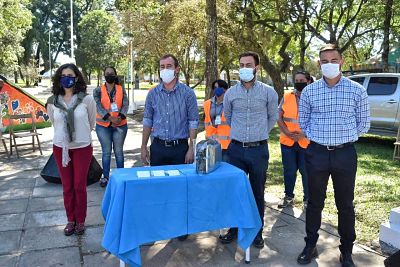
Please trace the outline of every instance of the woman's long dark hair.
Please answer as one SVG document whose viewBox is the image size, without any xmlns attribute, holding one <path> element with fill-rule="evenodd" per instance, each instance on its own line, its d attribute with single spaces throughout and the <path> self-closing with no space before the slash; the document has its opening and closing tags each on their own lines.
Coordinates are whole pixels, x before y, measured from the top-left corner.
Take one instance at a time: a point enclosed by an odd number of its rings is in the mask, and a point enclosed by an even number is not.
<svg viewBox="0 0 400 267">
<path fill-rule="evenodd" d="M 60 81 L 63 69 L 71 69 L 75 74 L 77 78 L 76 82 L 75 83 L 74 90 L 73 94 L 78 94 L 76 93 L 82 92 L 86 93 L 87 89 L 87 86 L 84 80 L 83 76 L 81 72 L 76 65 L 71 63 L 67 63 L 60 66 L 56 71 L 53 77 L 52 83 L 53 83 L 52 89 L 52 93 L 55 95 L 65 95 L 65 89 L 61 86 Z"/>
<path fill-rule="evenodd" d="M 118 85 L 120 85 L 120 84 L 117 72 L 115 68 L 116 67 L 110 66 L 108 66 L 104 68 L 103 72 L 103 76 L 105 76 L 105 73 L 106 69 L 110 68 L 111 69 L 114 71 L 116 78 L 114 83 Z"/>
</svg>

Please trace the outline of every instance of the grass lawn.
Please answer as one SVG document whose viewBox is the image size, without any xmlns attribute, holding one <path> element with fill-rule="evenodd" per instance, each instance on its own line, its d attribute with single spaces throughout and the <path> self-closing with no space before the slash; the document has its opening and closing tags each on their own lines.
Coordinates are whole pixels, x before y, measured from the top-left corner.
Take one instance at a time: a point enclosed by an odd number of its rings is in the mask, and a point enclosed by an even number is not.
<svg viewBox="0 0 400 267">
<path fill-rule="evenodd" d="M 366 135 L 357 142 L 356 147 L 358 154 L 358 169 L 356 181 L 355 195 L 356 221 L 357 242 L 373 247 L 372 241 L 378 241 L 380 224 L 388 220 L 390 211 L 392 208 L 400 206 L 400 161 L 393 161 L 392 159 L 395 139 L 370 135 Z M 278 197 L 283 197 L 284 193 L 283 178 L 283 174 L 279 141 L 279 130 L 276 126 L 271 133 L 269 142 L 270 156 L 266 192 L 274 195 Z M 334 200 L 333 186 L 330 180 L 327 191 L 327 196 L 323 213 L 323 221 L 331 224 L 337 227 L 337 212 Z M 295 191 L 295 205 L 302 209 L 302 199 L 303 195 L 300 173 L 298 176 Z"/>
</svg>

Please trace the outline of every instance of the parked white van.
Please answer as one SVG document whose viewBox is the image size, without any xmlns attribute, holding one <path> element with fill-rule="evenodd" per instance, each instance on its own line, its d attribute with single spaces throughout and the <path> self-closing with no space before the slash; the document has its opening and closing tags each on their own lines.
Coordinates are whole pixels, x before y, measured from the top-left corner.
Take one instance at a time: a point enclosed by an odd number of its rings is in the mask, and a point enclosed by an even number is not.
<svg viewBox="0 0 400 267">
<path fill-rule="evenodd" d="M 361 74 L 349 76 L 350 79 L 359 83 L 364 86 L 367 90 L 370 105 L 371 117 L 371 127 L 369 133 L 386 136 L 396 136 L 400 122 L 400 73 L 370 73 L 368 74 Z"/>
</svg>

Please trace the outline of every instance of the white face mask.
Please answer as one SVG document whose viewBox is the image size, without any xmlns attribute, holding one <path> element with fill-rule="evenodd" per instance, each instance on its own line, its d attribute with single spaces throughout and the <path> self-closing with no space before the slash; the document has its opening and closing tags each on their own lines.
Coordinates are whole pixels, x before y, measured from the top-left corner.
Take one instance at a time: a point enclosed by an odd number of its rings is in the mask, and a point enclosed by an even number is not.
<svg viewBox="0 0 400 267">
<path fill-rule="evenodd" d="M 240 68 L 239 72 L 239 76 L 240 78 L 243 82 L 248 82 L 252 80 L 253 80 L 254 76 L 254 72 L 255 73 L 253 68 Z"/>
<path fill-rule="evenodd" d="M 340 64 L 336 63 L 326 63 L 321 65 L 321 69 L 323 76 L 324 76 L 329 79 L 332 79 L 336 77 L 340 74 Z"/>
<path fill-rule="evenodd" d="M 172 69 L 164 69 L 160 71 L 160 77 L 164 83 L 168 84 L 173 81 L 173 80 L 175 77 L 175 71 Z"/>
</svg>

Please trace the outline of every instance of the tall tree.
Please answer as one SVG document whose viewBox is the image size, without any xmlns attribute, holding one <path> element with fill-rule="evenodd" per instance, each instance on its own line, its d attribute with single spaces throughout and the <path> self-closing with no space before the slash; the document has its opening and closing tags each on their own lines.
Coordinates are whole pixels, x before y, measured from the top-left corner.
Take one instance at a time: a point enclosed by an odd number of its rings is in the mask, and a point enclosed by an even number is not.
<svg viewBox="0 0 400 267">
<path fill-rule="evenodd" d="M 186 84 L 189 85 L 199 63 L 204 57 L 204 48 L 206 31 L 203 29 L 206 22 L 205 12 L 200 11 L 205 9 L 205 0 L 188 0 L 180 1 L 176 0 L 166 1 L 159 1 L 155 0 L 145 1 L 127 1 L 118 1 L 118 6 L 123 7 L 123 13 L 122 20 L 125 30 L 130 35 L 137 54 L 143 54 L 142 51 L 150 52 L 153 57 L 151 60 L 157 59 L 164 54 L 171 53 L 176 55 L 181 65 L 181 71 L 185 79 Z"/>
<path fill-rule="evenodd" d="M 23 47 L 21 46 L 21 42 L 25 36 L 26 32 L 31 27 L 32 13 L 27 9 L 28 0 L 8 0 L 6 1 L 0 1 L 0 71 L 9 72 L 10 70 L 14 70 L 18 62 L 18 56 L 23 53 Z"/>
<path fill-rule="evenodd" d="M 81 43 L 76 51 L 77 58 L 79 58 L 83 68 L 90 71 L 95 70 L 99 75 L 98 79 L 102 73 L 102 69 L 107 66 L 115 66 L 119 58 L 124 56 L 120 54 L 121 49 L 120 40 L 122 36 L 121 30 L 118 28 L 118 24 L 114 17 L 105 11 L 100 10 L 90 11 L 90 12 L 84 16 L 79 24 L 78 30 L 80 31 L 81 36 L 85 37 L 81 39 Z"/>
<path fill-rule="evenodd" d="M 33 26 L 24 39 L 23 44 L 25 51 L 22 57 L 19 58 L 19 64 L 26 64 L 30 62 L 33 57 L 38 63 L 42 58 L 44 63 L 40 73 L 42 74 L 49 69 L 49 30 L 50 32 L 50 48 L 52 56 L 51 62 L 55 62 L 60 54 L 71 54 L 70 29 L 70 0 L 31 0 L 29 7 L 34 16 Z M 76 44 L 78 47 L 81 39 L 80 32 L 76 30 L 82 16 L 92 9 L 98 9 L 102 7 L 105 0 L 74 0 L 73 5 L 74 33 L 76 37 Z"/>
<path fill-rule="evenodd" d="M 392 17 L 393 9 L 393 0 L 386 0 L 385 3 L 385 17 L 383 25 L 383 33 L 384 31 L 383 38 L 383 45 L 382 43 L 383 48 L 382 57 L 383 71 L 387 73 L 389 66 L 389 57 L 390 47 L 389 43 L 390 33 L 390 29 Z"/>
<path fill-rule="evenodd" d="M 371 18 L 368 16 L 363 16 L 365 11 L 370 3 L 375 3 L 375 1 L 363 0 L 325 0 L 319 1 L 320 5 L 315 4 L 310 7 L 310 11 L 315 19 L 307 21 L 307 28 L 314 36 L 324 43 L 333 43 L 340 44 L 342 53 L 346 50 L 354 43 L 356 39 L 364 35 L 377 30 L 377 25 L 369 23 Z"/>
<path fill-rule="evenodd" d="M 231 1 L 231 9 L 230 20 L 235 27 L 231 28 L 232 32 L 230 33 L 241 46 L 246 50 L 252 50 L 256 52 L 260 55 L 260 64 L 266 71 L 271 78 L 274 87 L 281 99 L 283 95 L 285 84 L 281 74 L 287 72 L 291 60 L 293 56 L 288 52 L 294 33 L 291 29 L 291 24 L 289 17 L 293 10 L 293 6 L 284 1 L 264 1 L 260 0 L 248 1 L 238 1 Z"/>
<path fill-rule="evenodd" d="M 217 13 L 216 0 L 206 0 L 207 27 L 206 48 L 206 71 L 205 69 L 206 77 L 206 94 L 205 92 L 206 99 L 210 99 L 213 86 L 211 83 L 218 78 L 217 55 Z"/>
</svg>

